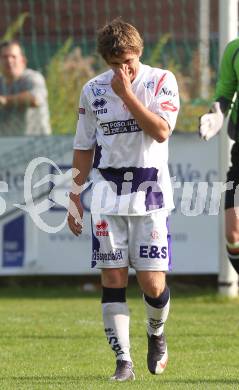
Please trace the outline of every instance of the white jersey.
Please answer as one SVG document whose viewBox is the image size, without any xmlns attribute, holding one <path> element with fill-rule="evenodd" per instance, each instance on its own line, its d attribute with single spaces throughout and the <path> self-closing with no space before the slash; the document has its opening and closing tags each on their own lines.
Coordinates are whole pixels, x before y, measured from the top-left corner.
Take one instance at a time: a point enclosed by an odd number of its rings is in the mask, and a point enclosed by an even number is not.
<svg viewBox="0 0 239 390">
<path fill-rule="evenodd" d="M 93 179 L 94 184 L 91 211 L 107 214 L 132 215 L 144 215 L 160 209 L 170 210 L 174 207 L 172 190 L 168 167 L 168 140 L 159 143 L 141 129 L 124 103 L 113 91 L 111 85 L 111 80 L 113 76 L 113 71 L 109 70 L 86 83 L 82 91 L 79 110 L 79 119 L 74 144 L 74 149 L 87 150 L 95 148 L 95 153 Z M 175 126 L 179 107 L 179 99 L 177 83 L 173 74 L 169 71 L 140 64 L 138 73 L 132 84 L 132 91 L 147 109 L 166 120 L 172 133 Z"/>
</svg>

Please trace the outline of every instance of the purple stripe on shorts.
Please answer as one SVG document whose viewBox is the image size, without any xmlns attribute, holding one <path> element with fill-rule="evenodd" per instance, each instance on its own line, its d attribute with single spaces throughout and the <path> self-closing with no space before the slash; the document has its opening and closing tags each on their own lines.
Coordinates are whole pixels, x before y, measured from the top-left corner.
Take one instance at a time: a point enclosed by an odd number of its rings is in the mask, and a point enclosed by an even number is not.
<svg viewBox="0 0 239 390">
<path fill-rule="evenodd" d="M 168 268 L 169 266 L 169 271 L 172 271 L 172 242 L 171 235 L 169 231 L 169 220 L 167 217 L 166 224 L 168 232 L 167 234 L 168 248 L 168 253 L 169 263 Z"/>
<path fill-rule="evenodd" d="M 91 218 L 91 223 L 92 239 L 92 255 L 91 268 L 94 268 L 96 265 L 96 260 L 94 260 L 93 255 L 95 251 L 98 252 L 99 252 L 100 247 L 100 243 L 96 236 L 94 235 L 93 228 L 93 222 Z"/>
</svg>

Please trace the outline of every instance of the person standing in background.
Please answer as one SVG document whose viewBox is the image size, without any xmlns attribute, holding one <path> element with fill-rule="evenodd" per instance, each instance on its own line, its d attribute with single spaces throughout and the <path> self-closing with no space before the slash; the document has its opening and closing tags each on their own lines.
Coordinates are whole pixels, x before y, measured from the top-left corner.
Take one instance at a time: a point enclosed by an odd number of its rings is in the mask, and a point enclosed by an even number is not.
<svg viewBox="0 0 239 390">
<path fill-rule="evenodd" d="M 1 42 L 0 47 L 0 136 L 44 135 L 51 135 L 51 130 L 49 118 L 48 99 L 47 89 L 44 77 L 40 72 L 27 68 L 27 60 L 24 54 L 23 49 L 17 40 Z"/>
</svg>

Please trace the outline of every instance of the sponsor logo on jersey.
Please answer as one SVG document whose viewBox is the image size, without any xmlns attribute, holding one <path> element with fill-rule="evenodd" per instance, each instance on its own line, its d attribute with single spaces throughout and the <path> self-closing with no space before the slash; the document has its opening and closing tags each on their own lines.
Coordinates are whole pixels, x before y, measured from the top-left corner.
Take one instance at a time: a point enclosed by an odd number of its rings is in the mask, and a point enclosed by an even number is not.
<svg viewBox="0 0 239 390">
<path fill-rule="evenodd" d="M 153 258 L 160 259 L 166 259 L 167 257 L 167 247 L 165 246 L 161 247 L 161 248 L 155 245 L 141 245 L 140 248 L 140 252 L 139 256 L 142 258 L 155 259 Z"/>
<path fill-rule="evenodd" d="M 107 231 L 108 225 L 108 223 L 104 220 L 100 220 L 102 221 L 98 221 L 96 225 L 96 236 L 108 236 L 109 234 L 108 229 Z"/>
<path fill-rule="evenodd" d="M 159 96 L 165 95 L 173 97 L 177 96 L 177 93 L 173 91 L 166 88 L 167 87 L 162 87 L 162 89 L 160 91 Z"/>
<path fill-rule="evenodd" d="M 160 104 L 161 108 L 165 111 L 170 111 L 174 112 L 177 111 L 177 107 L 175 106 L 174 105 L 172 101 L 168 100 L 168 101 L 163 102 Z"/>
<path fill-rule="evenodd" d="M 93 113 L 97 115 L 108 113 L 107 112 L 107 108 L 103 108 L 105 109 L 93 110 Z"/>
<path fill-rule="evenodd" d="M 154 81 L 146 81 L 148 82 L 144 82 L 143 84 L 146 89 L 154 89 Z"/>
<path fill-rule="evenodd" d="M 102 122 L 101 126 L 103 130 L 104 135 L 111 135 L 123 133 L 129 133 L 142 131 L 142 130 L 138 125 L 135 119 L 127 119 L 129 120 L 115 121 L 103 123 Z"/>
<path fill-rule="evenodd" d="M 159 239 L 159 235 L 160 236 L 158 232 L 158 231 L 155 230 L 151 232 L 151 235 L 152 239 L 156 239 L 155 240 Z"/>
<path fill-rule="evenodd" d="M 82 107 L 80 107 L 79 110 L 79 114 L 84 115 L 85 115 L 85 109 Z"/>
<path fill-rule="evenodd" d="M 95 97 L 99 96 L 103 96 L 106 92 L 106 89 L 102 88 L 98 88 L 95 86 L 93 87 L 92 85 L 92 92 Z"/>
<path fill-rule="evenodd" d="M 104 253 L 105 252 L 99 252 L 95 250 L 93 251 L 92 258 L 93 261 L 104 261 L 102 262 L 112 261 L 123 260 L 123 255 L 121 250 L 117 249 L 117 250 Z"/>
<path fill-rule="evenodd" d="M 92 106 L 98 110 L 99 109 L 104 107 L 107 103 L 107 101 L 103 98 L 99 98 L 101 99 L 96 99 L 92 104 Z"/>
</svg>

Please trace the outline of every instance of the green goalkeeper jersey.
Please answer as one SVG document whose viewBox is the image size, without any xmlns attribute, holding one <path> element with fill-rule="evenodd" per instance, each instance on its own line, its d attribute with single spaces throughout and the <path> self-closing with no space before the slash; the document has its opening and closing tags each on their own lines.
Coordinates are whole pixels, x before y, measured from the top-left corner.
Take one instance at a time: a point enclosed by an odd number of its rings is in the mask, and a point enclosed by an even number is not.
<svg viewBox="0 0 239 390">
<path fill-rule="evenodd" d="M 231 138 L 239 142 L 239 39 L 235 39 L 228 44 L 225 49 L 222 59 L 219 72 L 219 77 L 216 86 L 216 90 L 214 100 L 220 102 L 220 106 L 222 111 L 226 116 L 229 112 L 230 114 L 228 126 L 228 133 Z"/>
</svg>

